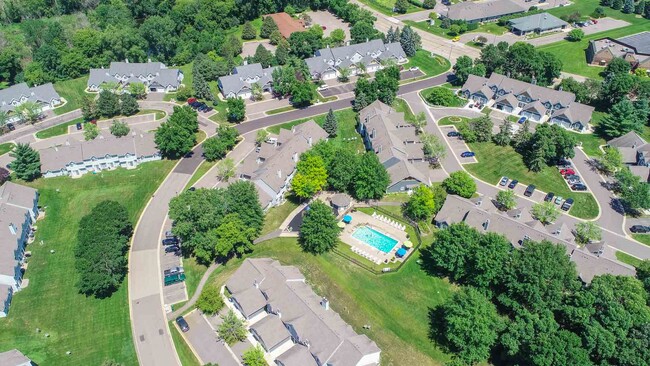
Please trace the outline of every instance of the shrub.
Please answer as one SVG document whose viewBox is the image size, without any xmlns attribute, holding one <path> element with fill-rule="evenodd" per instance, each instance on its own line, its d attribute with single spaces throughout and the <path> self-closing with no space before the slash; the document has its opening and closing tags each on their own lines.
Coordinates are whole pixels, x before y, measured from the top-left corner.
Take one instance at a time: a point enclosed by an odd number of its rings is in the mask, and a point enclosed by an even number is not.
<svg viewBox="0 0 650 366">
<path fill-rule="evenodd" d="M 225 304 L 223 298 L 220 293 L 219 288 L 215 285 L 209 285 L 203 289 L 199 298 L 196 304 L 197 308 L 204 313 L 209 315 L 213 315 L 219 312 L 223 308 Z"/>
<path fill-rule="evenodd" d="M 475 182 L 471 176 L 467 172 L 463 171 L 457 171 L 450 174 L 448 178 L 443 181 L 443 186 L 447 191 L 449 193 L 458 195 L 465 198 L 471 198 L 477 190 L 477 186 Z"/>
<path fill-rule="evenodd" d="M 461 99 L 451 90 L 447 88 L 442 87 L 438 87 L 430 90 L 425 96 L 425 100 L 431 104 L 441 106 L 456 107 L 463 103 Z"/>
</svg>

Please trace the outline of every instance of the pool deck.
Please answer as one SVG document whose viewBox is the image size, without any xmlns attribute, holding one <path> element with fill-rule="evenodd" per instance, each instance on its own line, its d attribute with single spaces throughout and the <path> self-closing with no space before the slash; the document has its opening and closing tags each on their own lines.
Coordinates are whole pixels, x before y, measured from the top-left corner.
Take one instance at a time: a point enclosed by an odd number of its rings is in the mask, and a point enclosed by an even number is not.
<svg viewBox="0 0 650 366">
<path fill-rule="evenodd" d="M 390 261 L 395 257 L 395 252 L 400 248 L 405 241 L 409 240 L 406 232 L 387 223 L 381 221 L 371 216 L 359 211 L 349 212 L 346 214 L 352 216 L 352 222 L 346 225 L 340 236 L 342 242 L 351 246 L 355 250 L 362 251 L 372 258 L 369 259 L 374 262 L 373 258 L 383 263 Z M 352 236 L 353 232 L 360 226 L 368 226 L 398 241 L 398 242 L 389 253 L 385 253 L 357 239 Z M 409 250 L 409 255 L 412 250 Z"/>
</svg>

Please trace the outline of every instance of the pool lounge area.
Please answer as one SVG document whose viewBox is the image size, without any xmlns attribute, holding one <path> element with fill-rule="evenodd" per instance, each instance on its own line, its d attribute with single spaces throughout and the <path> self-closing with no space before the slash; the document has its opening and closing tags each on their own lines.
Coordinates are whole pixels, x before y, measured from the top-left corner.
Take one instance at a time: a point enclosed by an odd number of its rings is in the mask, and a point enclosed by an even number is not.
<svg viewBox="0 0 650 366">
<path fill-rule="evenodd" d="M 353 252 L 376 264 L 389 263 L 395 259 L 402 260 L 407 257 L 412 251 L 412 249 L 404 249 L 404 243 L 410 243 L 406 231 L 402 230 L 403 225 L 392 225 L 379 215 L 369 215 L 359 211 L 349 212 L 350 219 L 343 229 L 340 238 L 342 242 L 350 246 Z M 401 258 L 396 254 L 400 250 Z"/>
</svg>

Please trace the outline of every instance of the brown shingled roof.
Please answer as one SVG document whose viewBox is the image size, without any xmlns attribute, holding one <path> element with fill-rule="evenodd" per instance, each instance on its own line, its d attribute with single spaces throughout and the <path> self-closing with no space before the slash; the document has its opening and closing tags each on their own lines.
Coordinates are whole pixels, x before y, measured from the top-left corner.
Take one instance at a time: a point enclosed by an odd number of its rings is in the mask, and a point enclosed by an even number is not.
<svg viewBox="0 0 650 366">
<path fill-rule="evenodd" d="M 305 31 L 306 29 L 302 20 L 295 19 L 285 12 L 266 15 L 273 19 L 278 26 L 279 30 L 283 37 L 288 39 L 292 33 Z"/>
</svg>

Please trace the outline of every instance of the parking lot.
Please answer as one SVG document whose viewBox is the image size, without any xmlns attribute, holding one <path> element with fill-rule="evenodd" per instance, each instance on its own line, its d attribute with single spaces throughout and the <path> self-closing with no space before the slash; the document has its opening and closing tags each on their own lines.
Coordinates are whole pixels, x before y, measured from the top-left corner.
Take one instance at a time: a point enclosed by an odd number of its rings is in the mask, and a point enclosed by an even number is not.
<svg viewBox="0 0 650 366">
<path fill-rule="evenodd" d="M 471 151 L 464 141 L 458 137 L 449 137 L 448 134 L 450 132 L 457 132 L 455 126 L 449 125 L 444 126 L 439 126 L 442 132 L 451 147 L 452 153 L 457 157 L 461 164 L 477 163 L 478 162 L 475 157 L 461 157 L 461 153 Z"/>
<path fill-rule="evenodd" d="M 199 357 L 202 364 L 209 363 L 219 364 L 221 366 L 237 366 L 238 364 L 234 357 L 219 338 L 217 334 L 211 325 L 201 314 L 198 309 L 184 316 L 189 326 L 189 330 L 183 334 L 186 340 L 191 346 L 196 355 Z"/>
<path fill-rule="evenodd" d="M 184 281 L 163 287 L 163 292 L 164 304 L 170 306 L 179 302 L 187 301 L 188 297 L 185 283 Z M 160 274 L 164 279 L 164 271 L 173 267 L 182 267 L 182 255 L 175 253 L 165 253 L 165 246 L 161 245 L 160 254 L 160 267 L 161 272 Z M 170 230 L 171 228 L 171 223 L 168 219 L 165 224 L 165 231 Z"/>
</svg>

